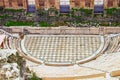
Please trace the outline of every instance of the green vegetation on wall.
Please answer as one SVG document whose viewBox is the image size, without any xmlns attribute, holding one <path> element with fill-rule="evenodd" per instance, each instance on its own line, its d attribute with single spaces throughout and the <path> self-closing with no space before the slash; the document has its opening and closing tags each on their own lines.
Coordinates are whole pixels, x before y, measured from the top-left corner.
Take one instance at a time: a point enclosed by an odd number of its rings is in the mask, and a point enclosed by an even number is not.
<svg viewBox="0 0 120 80">
<path fill-rule="evenodd" d="M 54 8 L 49 8 L 51 9 L 46 10 L 42 8 L 43 9 L 39 9 L 35 12 L 37 13 L 26 13 L 25 10 L 19 9 L 4 9 L 4 11 L 2 7 L 0 7 L 1 12 L 0 15 L 0 25 L 9 26 L 35 26 L 40 27 L 38 26 L 43 27 L 50 27 L 65 26 L 70 24 L 72 26 L 76 25 L 75 26 L 79 25 L 78 26 L 82 24 L 82 25 L 86 24 L 85 25 L 92 22 L 93 23 L 97 23 L 102 26 L 120 26 L 120 8 L 113 8 L 105 9 L 105 11 L 104 11 L 106 15 L 105 17 L 104 14 L 99 15 L 97 14 L 93 16 L 92 15 L 92 11 L 94 10 L 90 9 L 86 9 L 80 8 L 79 9 L 73 8 L 72 9 L 70 13 L 69 15 L 69 13 L 63 14 L 59 13 L 59 11 L 58 10 Z"/>
<path fill-rule="evenodd" d="M 114 12 L 115 10 L 116 12 L 116 8 L 112 8 L 108 9 L 104 9 L 106 10 L 106 14 L 111 14 L 111 16 Z"/>
<path fill-rule="evenodd" d="M 76 11 L 78 14 L 78 11 L 80 15 L 81 13 L 81 17 L 83 15 L 87 16 L 91 16 L 92 14 L 92 9 L 84 9 L 82 8 L 78 9 L 72 8 L 71 12 L 72 16 L 73 14 L 74 16 Z"/>
<path fill-rule="evenodd" d="M 113 15 L 114 15 L 118 12 L 120 11 L 119 7 L 118 9 L 116 8 L 108 8 L 110 9 L 105 9 L 106 13 L 108 16 Z"/>
</svg>

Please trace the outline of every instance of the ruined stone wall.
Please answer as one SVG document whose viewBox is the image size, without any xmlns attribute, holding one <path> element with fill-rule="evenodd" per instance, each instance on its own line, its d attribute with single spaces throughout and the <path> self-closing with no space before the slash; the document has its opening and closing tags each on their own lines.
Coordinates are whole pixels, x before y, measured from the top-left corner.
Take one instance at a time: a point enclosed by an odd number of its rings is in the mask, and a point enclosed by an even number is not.
<svg viewBox="0 0 120 80">
<path fill-rule="evenodd" d="M 23 9 L 27 9 L 27 0 L 4 0 L 0 0 L 0 6 L 5 6 L 5 8 L 10 8 L 17 9 L 22 8 Z M 60 9 L 60 0 L 35 0 L 36 8 L 36 9 L 43 8 L 48 8 L 46 9 L 53 8 Z M 94 7 L 94 0 L 70 0 L 70 8 L 82 8 L 93 9 Z M 104 0 L 104 8 L 110 8 L 114 7 L 115 8 L 120 7 L 120 0 Z M 22 5 L 19 5 L 19 2 L 21 1 Z"/>
<path fill-rule="evenodd" d="M 94 7 L 94 0 L 70 0 L 70 8 L 82 8 L 93 9 Z M 60 7 L 60 0 L 43 0 L 45 4 L 44 7 L 45 8 L 49 8 L 53 7 L 57 9 L 61 8 Z M 120 6 L 120 1 L 118 0 L 104 0 L 104 8 L 111 8 L 112 7 L 117 8 L 118 6 L 119 4 Z M 40 0 L 36 0 L 37 9 L 38 8 L 40 8 L 40 5 L 38 5 L 40 2 Z"/>
<path fill-rule="evenodd" d="M 3 0 L 5 1 L 2 0 L 5 8 L 20 9 L 27 9 L 27 4 L 26 0 Z"/>
</svg>

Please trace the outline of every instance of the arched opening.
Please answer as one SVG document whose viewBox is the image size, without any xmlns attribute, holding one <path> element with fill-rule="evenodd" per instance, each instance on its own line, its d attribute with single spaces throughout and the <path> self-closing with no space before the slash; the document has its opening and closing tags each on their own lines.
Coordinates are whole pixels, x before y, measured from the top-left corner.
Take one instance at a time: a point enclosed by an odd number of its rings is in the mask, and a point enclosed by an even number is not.
<svg viewBox="0 0 120 80">
<path fill-rule="evenodd" d="M 70 0 L 60 0 L 60 13 L 69 13 L 70 11 Z"/>
<path fill-rule="evenodd" d="M 94 3 L 94 13 L 103 13 L 104 11 L 104 0 L 95 0 Z"/>
<path fill-rule="evenodd" d="M 80 0 L 75 0 L 75 7 L 80 7 Z"/>
<path fill-rule="evenodd" d="M 45 0 L 39 0 L 39 4 L 40 8 L 44 8 L 45 4 Z"/>
<path fill-rule="evenodd" d="M 51 7 L 55 7 L 55 0 L 49 0 L 50 6 Z"/>
<path fill-rule="evenodd" d="M 35 12 L 36 10 L 35 4 L 35 0 L 27 0 L 28 4 L 28 6 L 26 7 L 28 7 L 27 11 L 30 12 Z"/>
<path fill-rule="evenodd" d="M 85 0 L 85 7 L 90 8 L 91 0 Z"/>
<path fill-rule="evenodd" d="M 17 0 L 18 4 L 18 6 L 22 7 L 23 5 L 23 1 L 21 0 Z"/>
<path fill-rule="evenodd" d="M 109 7 L 113 7 L 113 0 L 108 0 L 108 2 L 107 6 Z"/>
</svg>

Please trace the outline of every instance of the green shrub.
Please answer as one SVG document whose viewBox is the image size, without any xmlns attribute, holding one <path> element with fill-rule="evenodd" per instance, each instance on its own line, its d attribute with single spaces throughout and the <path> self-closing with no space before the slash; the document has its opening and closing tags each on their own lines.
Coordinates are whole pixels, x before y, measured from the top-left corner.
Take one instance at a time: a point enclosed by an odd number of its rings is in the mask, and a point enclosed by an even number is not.
<svg viewBox="0 0 120 80">
<path fill-rule="evenodd" d="M 55 8 L 50 8 L 49 7 L 48 12 L 54 12 L 56 14 L 54 15 L 58 15 L 58 10 Z"/>
<path fill-rule="evenodd" d="M 35 73 L 33 73 L 31 78 L 29 79 L 32 80 L 42 80 L 42 79 L 37 77 Z"/>
<path fill-rule="evenodd" d="M 108 8 L 110 9 L 105 9 L 107 15 L 114 15 L 114 14 L 117 9 L 115 8 Z"/>
<path fill-rule="evenodd" d="M 83 11 L 86 16 L 92 15 L 92 10 L 90 9 L 85 9 L 81 8 L 79 9 L 82 13 Z"/>
</svg>

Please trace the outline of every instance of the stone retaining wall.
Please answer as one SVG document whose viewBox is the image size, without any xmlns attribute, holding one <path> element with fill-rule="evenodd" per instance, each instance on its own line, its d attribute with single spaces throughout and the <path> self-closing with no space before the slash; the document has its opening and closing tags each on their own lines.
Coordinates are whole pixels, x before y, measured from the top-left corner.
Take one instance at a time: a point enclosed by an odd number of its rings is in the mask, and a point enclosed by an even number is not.
<svg viewBox="0 0 120 80">
<path fill-rule="evenodd" d="M 93 35 L 104 34 L 113 34 L 120 33 L 120 27 L 102 27 L 96 28 L 90 27 L 92 28 L 84 27 L 77 28 L 73 27 L 62 27 L 64 26 L 60 27 L 50 27 L 44 28 L 46 27 L 42 28 L 44 27 L 27 27 L 23 26 L 25 27 L 12 27 L 0 28 L 3 29 L 8 32 L 13 33 L 17 33 L 24 32 L 24 34 L 37 34 L 46 35 L 44 34 L 53 35 L 66 35 L 64 34 L 71 35 L 69 34 L 76 35 L 83 35 L 86 34 L 84 35 L 89 34 Z"/>
</svg>

